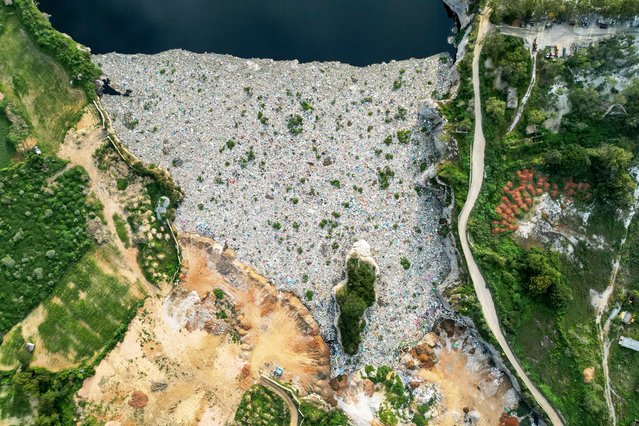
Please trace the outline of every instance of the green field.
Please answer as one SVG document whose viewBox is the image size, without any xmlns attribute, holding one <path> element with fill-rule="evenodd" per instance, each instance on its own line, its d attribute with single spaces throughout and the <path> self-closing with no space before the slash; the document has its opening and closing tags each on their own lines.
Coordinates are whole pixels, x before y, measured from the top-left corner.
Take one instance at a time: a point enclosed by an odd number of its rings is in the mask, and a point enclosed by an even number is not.
<svg viewBox="0 0 639 426">
<path fill-rule="evenodd" d="M 116 254 L 108 247 L 87 254 L 77 263 L 70 270 L 57 286 L 49 298 L 44 302 L 45 318 L 38 328 L 39 336 L 47 350 L 62 354 L 74 361 L 86 360 L 98 353 L 121 329 L 126 330 L 129 322 L 136 310 L 141 297 L 137 297 L 130 293 L 131 284 L 122 278 L 106 273 L 103 266 L 98 266 L 95 259 L 100 259 L 108 264 L 116 261 Z"/>
<path fill-rule="evenodd" d="M 69 75 L 53 58 L 41 51 L 25 29 L 12 8 L 1 5 L 0 10 L 0 91 L 5 94 L 10 104 L 25 117 L 31 128 L 31 133 L 36 139 L 43 152 L 52 154 L 56 152 L 67 131 L 77 120 L 87 100 L 83 90 L 71 87 Z M 2 157 L 2 151 L 0 151 L 0 162 Z"/>
</svg>

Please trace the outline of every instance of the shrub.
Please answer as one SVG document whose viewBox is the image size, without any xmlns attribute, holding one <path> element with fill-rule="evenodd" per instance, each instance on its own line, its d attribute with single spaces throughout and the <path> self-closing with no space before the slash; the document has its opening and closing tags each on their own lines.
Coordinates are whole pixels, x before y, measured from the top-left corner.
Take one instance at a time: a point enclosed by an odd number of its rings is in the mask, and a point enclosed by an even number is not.
<svg viewBox="0 0 639 426">
<path fill-rule="evenodd" d="M 411 262 L 405 257 L 403 257 L 400 259 L 400 263 L 404 270 L 408 270 L 411 266 Z"/>
<path fill-rule="evenodd" d="M 129 184 L 127 179 L 119 178 L 121 179 L 117 179 L 116 185 L 118 190 L 123 191 L 128 187 L 128 183 Z"/>
<path fill-rule="evenodd" d="M 303 130 L 303 120 L 301 116 L 296 114 L 296 115 L 289 116 L 288 120 L 287 121 L 287 126 L 290 133 L 294 136 L 301 134 Z"/>
<path fill-rule="evenodd" d="M 384 169 L 378 170 L 378 180 L 380 187 L 380 189 L 386 189 L 389 187 L 390 183 L 390 178 L 394 177 L 394 171 L 387 166 Z"/>
<path fill-rule="evenodd" d="M 307 301 L 311 301 L 313 299 L 314 293 L 312 290 L 307 290 L 305 293 L 305 297 Z"/>
<path fill-rule="evenodd" d="M 407 144 L 410 142 L 411 134 L 411 130 L 400 130 L 396 133 L 399 143 L 403 144 Z"/>
</svg>

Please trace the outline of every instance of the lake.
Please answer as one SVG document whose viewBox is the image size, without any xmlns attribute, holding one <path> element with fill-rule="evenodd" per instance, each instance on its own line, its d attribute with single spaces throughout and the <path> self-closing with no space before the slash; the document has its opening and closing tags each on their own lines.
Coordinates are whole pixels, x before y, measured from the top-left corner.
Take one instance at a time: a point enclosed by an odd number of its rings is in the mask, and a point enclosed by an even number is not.
<svg viewBox="0 0 639 426">
<path fill-rule="evenodd" d="M 89 46 L 94 53 L 155 53 L 177 47 L 196 52 L 212 52 L 249 58 L 297 59 L 302 62 L 335 60 L 359 66 L 386 61 L 428 56 L 446 51 L 454 54 L 454 49 L 446 40 L 455 24 L 441 1 L 435 0 L 177 0 L 41 0 L 39 8 L 52 16 L 51 21 L 55 28 L 70 35 L 77 41 Z"/>
</svg>

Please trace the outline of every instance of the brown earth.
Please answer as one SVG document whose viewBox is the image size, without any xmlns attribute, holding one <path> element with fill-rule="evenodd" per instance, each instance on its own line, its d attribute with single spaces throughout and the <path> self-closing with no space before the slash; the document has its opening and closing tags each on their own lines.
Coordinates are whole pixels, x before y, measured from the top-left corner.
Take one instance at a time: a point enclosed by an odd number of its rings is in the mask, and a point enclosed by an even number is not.
<svg viewBox="0 0 639 426">
<path fill-rule="evenodd" d="M 484 425 L 499 425 L 501 415 L 506 407 L 513 408 L 520 401 L 508 377 L 495 368 L 491 358 L 475 340 L 466 333 L 465 328 L 451 321 L 444 321 L 435 331 L 426 335 L 422 341 L 402 360 L 405 362 L 418 355 L 420 368 L 414 373 L 419 382 L 436 385 L 439 391 L 438 415 L 429 423 L 435 425 L 457 425 L 467 411 L 472 411 L 478 415 Z"/>
<path fill-rule="evenodd" d="M 329 350 L 319 334 L 319 329 L 307 310 L 294 295 L 277 291 L 270 283 L 249 267 L 238 262 L 230 251 L 224 251 L 220 245 L 207 238 L 187 234 L 180 237 L 183 254 L 183 272 L 179 285 L 166 297 L 149 299 L 141 313 L 134 319 L 124 340 L 97 367 L 95 376 L 86 380 L 78 398 L 88 403 L 83 416 L 92 415 L 115 424 L 139 423 L 160 425 L 191 424 L 222 425 L 232 418 L 244 391 L 259 380 L 261 373 L 268 374 L 277 365 L 285 369 L 282 380 L 292 382 L 304 394 L 315 392 L 330 400 L 333 394 L 327 382 L 330 375 Z M 142 392 L 149 397 L 146 407 L 135 409 L 127 403 L 135 392 Z M 224 297 L 218 299 L 214 294 L 215 289 L 224 290 Z"/>
</svg>

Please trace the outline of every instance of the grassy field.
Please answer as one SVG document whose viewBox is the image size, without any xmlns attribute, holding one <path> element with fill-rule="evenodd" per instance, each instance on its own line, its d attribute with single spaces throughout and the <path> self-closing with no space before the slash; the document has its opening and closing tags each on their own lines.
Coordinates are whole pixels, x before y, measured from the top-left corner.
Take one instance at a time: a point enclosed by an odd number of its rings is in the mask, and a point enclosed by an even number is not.
<svg viewBox="0 0 639 426">
<path fill-rule="evenodd" d="M 80 88 L 71 88 L 69 75 L 54 59 L 41 51 L 26 31 L 19 19 L 6 7 L 0 7 L 0 91 L 6 95 L 9 102 L 25 113 L 31 128 L 31 133 L 36 139 L 43 152 L 52 154 L 56 152 L 67 131 L 76 121 L 86 102 L 86 95 Z"/>
<path fill-rule="evenodd" d="M 48 351 L 59 353 L 74 361 L 88 360 L 101 350 L 117 333 L 122 326 L 126 328 L 142 297 L 140 290 L 135 297 L 130 290 L 131 284 L 123 278 L 105 272 L 105 264 L 109 265 L 117 261 L 115 254 L 109 246 L 87 254 L 76 264 L 60 282 L 50 297 L 44 302 L 45 318 L 38 328 L 39 336 Z"/>
<path fill-rule="evenodd" d="M 125 331 L 131 318 L 135 313 L 144 296 L 141 286 L 135 287 L 125 279 L 105 271 L 117 269 L 117 254 L 112 246 L 104 246 L 88 253 L 78 262 L 70 268 L 68 272 L 59 282 L 49 297 L 42 303 L 43 311 L 41 321 L 37 328 L 37 335 L 25 337 L 29 340 L 39 342 L 39 350 L 60 355 L 71 363 L 90 362 L 101 350 Z M 29 360 L 23 348 L 25 340 L 20 325 L 7 334 L 3 344 L 0 348 L 0 362 L 6 365 L 13 365 L 17 360 L 22 364 L 28 364 Z"/>
</svg>

